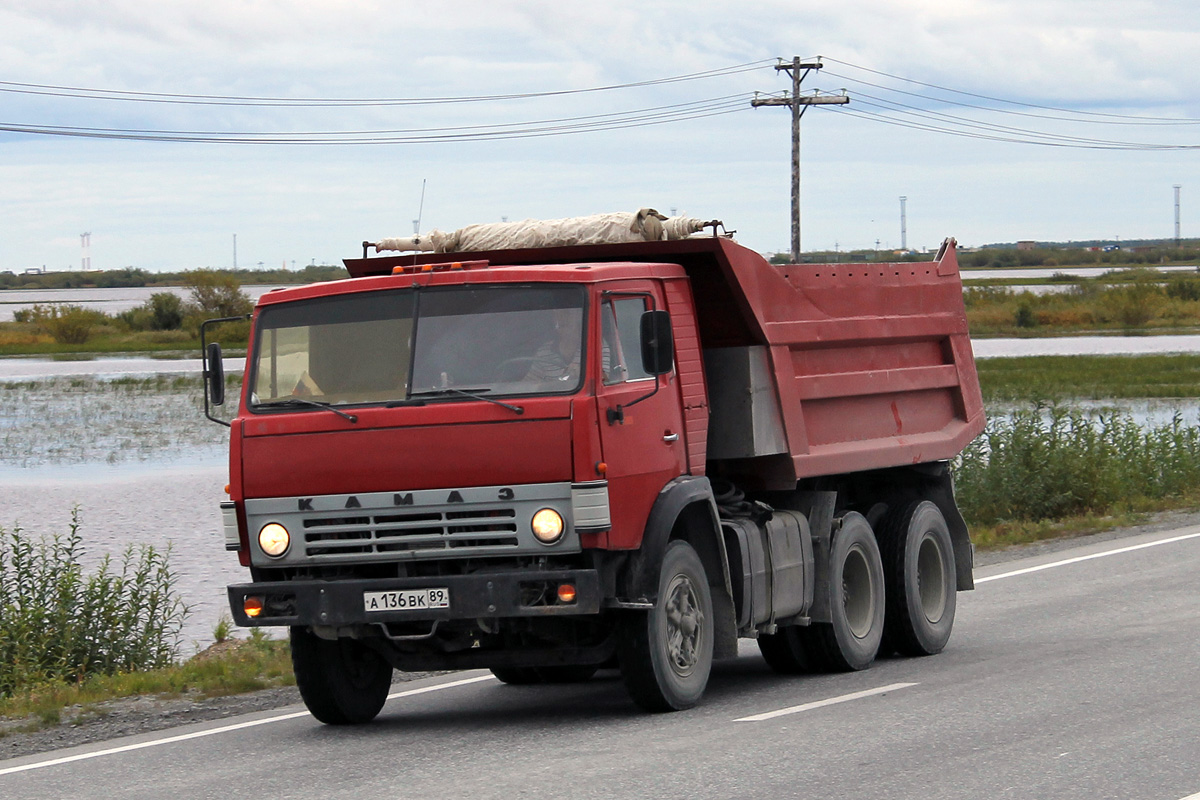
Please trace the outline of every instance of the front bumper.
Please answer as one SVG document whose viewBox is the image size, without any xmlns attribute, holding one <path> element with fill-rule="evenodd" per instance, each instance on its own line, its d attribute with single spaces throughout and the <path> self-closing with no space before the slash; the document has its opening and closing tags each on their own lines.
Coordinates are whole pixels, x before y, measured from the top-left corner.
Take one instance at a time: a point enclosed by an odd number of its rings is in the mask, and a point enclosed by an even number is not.
<svg viewBox="0 0 1200 800">
<path fill-rule="evenodd" d="M 601 606 L 599 574 L 594 570 L 558 570 L 491 573 L 451 576 L 354 580 L 311 580 L 266 582 L 231 585 L 227 589 L 233 619 L 241 626 L 349 626 L 376 623 L 514 617 L 574 616 L 598 614 Z M 415 590 L 442 587 L 450 592 L 449 608 L 411 610 L 365 611 L 364 592 Z M 263 598 L 264 610 L 259 616 L 252 618 L 245 613 L 246 597 Z M 555 588 L 563 584 L 571 584 L 577 593 L 573 602 L 564 603 L 556 599 Z M 540 597 L 539 601 L 528 604 L 533 597 Z"/>
</svg>

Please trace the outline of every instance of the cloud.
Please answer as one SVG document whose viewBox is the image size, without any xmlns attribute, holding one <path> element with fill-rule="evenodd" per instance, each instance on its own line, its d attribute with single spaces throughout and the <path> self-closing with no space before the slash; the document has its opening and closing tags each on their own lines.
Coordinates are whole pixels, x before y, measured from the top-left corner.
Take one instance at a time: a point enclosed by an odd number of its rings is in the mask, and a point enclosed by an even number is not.
<svg viewBox="0 0 1200 800">
<path fill-rule="evenodd" d="M 869 94 L 986 124 L 1108 139 L 1200 142 L 1193 126 L 1074 125 L 933 103 L 864 84 L 987 104 L 859 69 L 1031 104 L 1126 114 L 1200 117 L 1200 77 L 1193 42 L 1200 16 L 1193 2 L 1042 0 L 854 0 L 818 7 L 782 0 L 738 4 L 703 2 L 390 2 L 359 0 L 158 2 L 113 0 L 101 3 L 13 0 L 0 9 L 0 80 L 145 92 L 303 98 L 454 96 L 575 89 L 678 75 L 778 57 L 828 55 L 827 68 L 804 86 L 850 92 L 853 102 L 843 111 L 812 108 L 801 126 L 805 247 L 898 245 L 898 195 L 909 196 L 909 239 L 932 246 L 949 233 L 972 245 L 1006 239 L 1170 235 L 1172 183 L 1200 187 L 1194 153 L 1092 152 L 959 138 L 881 123 Z M 354 254 L 361 239 L 411 231 L 423 179 L 429 180 L 424 221 L 445 228 L 500 218 L 553 217 L 651 205 L 725 218 L 747 244 L 764 249 L 786 249 L 789 233 L 789 125 L 784 108 L 748 109 L 738 113 L 659 126 L 523 140 L 377 147 L 236 146 L 106 142 L 0 134 L 0 179 L 7 188 L 0 209 L 0 269 L 78 263 L 77 233 L 91 229 L 94 264 L 161 268 L 228 263 L 233 232 L 246 263 L 329 261 Z M 165 105 L 0 93 L 0 122 L 203 131 L 378 130 L 508 123 L 602 114 L 789 87 L 787 77 L 766 66 L 754 72 L 632 90 L 461 105 L 318 109 Z"/>
</svg>

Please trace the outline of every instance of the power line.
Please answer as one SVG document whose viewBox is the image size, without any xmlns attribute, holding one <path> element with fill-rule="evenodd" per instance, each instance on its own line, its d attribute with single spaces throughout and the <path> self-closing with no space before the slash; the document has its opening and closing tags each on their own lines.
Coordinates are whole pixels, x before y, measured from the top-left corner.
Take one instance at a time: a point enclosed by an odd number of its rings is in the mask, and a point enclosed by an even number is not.
<svg viewBox="0 0 1200 800">
<path fill-rule="evenodd" d="M 1160 124 L 1167 122 L 1174 124 L 1200 124 L 1200 118 L 1167 118 L 1136 115 L 1127 115 L 1071 109 L 994 97 L 987 95 L 956 89 L 888 73 L 826 56 L 818 56 L 818 58 L 840 64 L 869 73 L 955 94 L 1016 106 L 1089 117 L 1100 117 L 1121 120 L 1137 120 Z M 845 76 L 838 76 L 880 88 L 889 88 Z M 897 89 L 888 90 L 907 93 Z M 1096 120 L 1078 120 L 1083 122 Z M 953 102 L 947 100 L 941 102 Z"/>
<path fill-rule="evenodd" d="M 748 93 L 677 104 L 602 114 L 508 123 L 430 128 L 340 131 L 259 132 L 180 131 L 0 123 L 0 131 L 86 138 L 200 143 L 267 144 L 386 144 L 513 139 L 640 127 L 703 118 L 745 110 Z"/>
<path fill-rule="evenodd" d="M 311 107 L 384 106 L 452 104 L 532 99 L 604 92 L 716 78 L 757 70 L 773 63 L 776 59 L 764 59 L 715 69 L 662 78 L 577 89 L 486 95 L 380 98 L 300 98 L 169 93 L 120 90 L 0 81 L 0 92 L 101 100 L 198 105 Z"/>
<path fill-rule="evenodd" d="M 1157 149 L 1168 146 L 1155 143 L 1133 142 L 1083 137 L 977 121 L 954 115 L 922 109 L 871 95 L 856 92 L 856 99 L 860 99 L 861 104 L 897 113 L 978 130 L 1024 137 L 1024 143 L 1048 143 L 1085 146 L 1103 146 L 1108 149 Z"/>
</svg>

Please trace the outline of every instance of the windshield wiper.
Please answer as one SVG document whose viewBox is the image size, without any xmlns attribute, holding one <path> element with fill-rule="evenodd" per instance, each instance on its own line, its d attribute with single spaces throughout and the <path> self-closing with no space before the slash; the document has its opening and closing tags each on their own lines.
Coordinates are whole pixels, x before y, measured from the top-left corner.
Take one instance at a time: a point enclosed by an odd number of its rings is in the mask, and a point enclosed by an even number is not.
<svg viewBox="0 0 1200 800">
<path fill-rule="evenodd" d="M 298 405 L 309 406 L 324 409 L 332 412 L 352 423 L 357 423 L 357 416 L 343 411 L 326 402 L 318 401 L 300 397 L 291 397 L 288 398 L 265 402 L 256 403 L 254 407 L 259 408 L 284 407 Z"/>
<path fill-rule="evenodd" d="M 429 390 L 414 392 L 409 393 L 411 398 L 428 397 L 443 395 L 455 395 L 464 396 L 472 399 L 491 403 L 510 410 L 519 415 L 524 413 L 523 407 L 506 403 L 493 398 L 485 397 L 482 393 L 492 391 L 486 388 L 473 388 L 468 390 L 455 388 L 438 388 Z"/>
</svg>

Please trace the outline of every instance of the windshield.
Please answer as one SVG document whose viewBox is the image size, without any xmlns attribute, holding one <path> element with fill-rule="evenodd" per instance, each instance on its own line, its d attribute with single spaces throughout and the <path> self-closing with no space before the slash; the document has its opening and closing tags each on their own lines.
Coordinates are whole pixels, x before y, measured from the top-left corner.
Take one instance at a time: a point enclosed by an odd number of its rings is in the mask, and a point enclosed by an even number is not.
<svg viewBox="0 0 1200 800">
<path fill-rule="evenodd" d="M 505 396 L 575 392 L 580 385 L 584 335 L 584 289 L 575 286 L 523 285 L 519 286 L 455 287 L 363 293 L 270 306 L 261 311 L 251 363 L 253 367 L 251 404 L 297 408 L 296 398 L 331 404 L 364 404 L 439 398 L 462 400 L 467 393 Z"/>
</svg>

